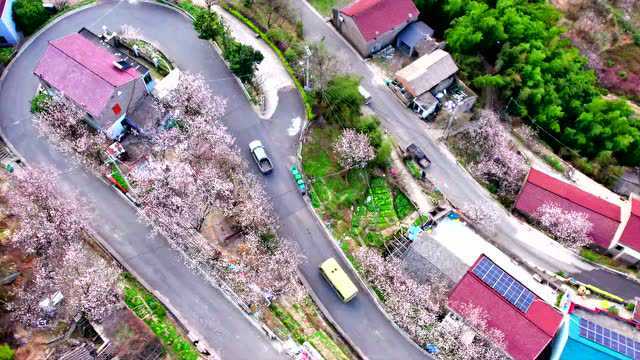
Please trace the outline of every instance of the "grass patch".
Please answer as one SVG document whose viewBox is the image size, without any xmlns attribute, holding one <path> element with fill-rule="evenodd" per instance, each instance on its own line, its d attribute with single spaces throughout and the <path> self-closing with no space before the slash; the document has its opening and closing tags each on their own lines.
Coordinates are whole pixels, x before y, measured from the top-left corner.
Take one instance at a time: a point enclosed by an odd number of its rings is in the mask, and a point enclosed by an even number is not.
<svg viewBox="0 0 640 360">
<path fill-rule="evenodd" d="M 429 219 L 429 216 L 425 214 L 422 214 L 418 216 L 418 217 L 413 223 L 412 225 L 415 226 L 421 226 L 426 223 Z"/>
<path fill-rule="evenodd" d="M 386 299 L 385 295 L 383 291 L 377 287 L 372 285 L 371 288 L 373 292 L 374 292 L 376 296 L 380 301 L 380 302 L 385 303 Z"/>
<path fill-rule="evenodd" d="M 14 52 L 15 51 L 13 47 L 7 47 L 5 48 L 0 48 L 0 61 L 2 64 L 7 65 L 10 61 Z"/>
<path fill-rule="evenodd" d="M 330 16 L 332 8 L 340 8 L 346 5 L 352 1 L 346 0 L 309 0 L 309 3 L 319 12 L 324 16 Z"/>
<path fill-rule="evenodd" d="M 352 265 L 356 270 L 356 271 L 361 272 L 362 270 L 362 266 L 361 264 L 353 254 L 352 251 L 350 244 L 346 241 L 342 241 L 340 245 L 340 247 L 347 258 L 351 263 Z"/>
<path fill-rule="evenodd" d="M 422 177 L 421 176 L 422 172 L 420 168 L 416 162 L 414 160 L 410 159 L 406 159 L 405 158 L 404 163 L 407 169 L 412 176 L 417 179 L 421 179 Z"/>
<path fill-rule="evenodd" d="M 318 330 L 308 338 L 309 342 L 317 349 L 321 347 L 330 351 L 332 355 L 334 355 L 336 359 L 341 360 L 348 360 L 349 358 L 343 351 L 324 331 Z"/>
<path fill-rule="evenodd" d="M 552 155 L 544 155 L 543 158 L 544 161 L 558 172 L 564 173 L 565 169 L 565 168 L 561 161 L 556 157 Z"/>
<path fill-rule="evenodd" d="M 300 344 L 303 344 L 306 340 L 303 330 L 302 326 L 285 310 L 279 306 L 272 303 L 269 307 L 271 311 L 282 323 L 290 332 L 294 340 Z"/>
<path fill-rule="evenodd" d="M 126 273 L 123 275 L 124 291 L 124 301 L 134 314 L 145 322 L 156 336 L 160 339 L 165 348 L 169 349 L 176 359 L 183 360 L 197 360 L 199 357 L 199 353 L 191 343 L 181 335 L 172 321 L 167 316 L 167 312 L 163 305 L 136 280 L 131 274 Z"/>
<path fill-rule="evenodd" d="M 587 248 L 582 248 L 580 251 L 580 256 L 589 261 L 610 267 L 615 269 L 621 271 L 633 274 L 638 275 L 638 270 L 628 267 L 608 256 L 597 252 Z"/>
<path fill-rule="evenodd" d="M 204 9 L 195 5 L 190 1 L 186 0 L 187 1 L 182 1 L 178 2 L 178 7 L 182 9 L 195 18 L 200 12 L 205 11 Z"/>
</svg>

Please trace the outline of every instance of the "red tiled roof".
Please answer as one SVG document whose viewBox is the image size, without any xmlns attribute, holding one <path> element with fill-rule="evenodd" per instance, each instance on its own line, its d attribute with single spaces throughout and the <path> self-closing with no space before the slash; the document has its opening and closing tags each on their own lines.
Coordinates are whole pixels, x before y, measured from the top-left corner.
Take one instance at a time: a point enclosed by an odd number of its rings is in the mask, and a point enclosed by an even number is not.
<svg viewBox="0 0 640 360">
<path fill-rule="evenodd" d="M 75 33 L 50 42 L 45 52 L 37 66 L 34 73 L 55 88 L 80 105 L 93 116 L 99 117 L 116 88 L 140 77 L 140 73 L 136 69 L 132 68 L 122 71 L 115 68 L 112 62 L 119 60 L 107 50 L 85 38 L 81 34 Z"/>
<path fill-rule="evenodd" d="M 355 22 L 366 41 L 370 41 L 383 34 L 394 29 L 407 22 L 410 18 L 419 16 L 419 12 L 412 0 L 356 0 L 356 1 L 340 10 L 342 13 L 353 18 Z"/>
<path fill-rule="evenodd" d="M 525 314 L 488 286 L 473 273 L 470 269 L 455 287 L 449 296 L 448 303 L 452 310 L 459 312 L 464 304 L 472 304 L 486 311 L 488 315 L 488 326 L 499 330 L 504 334 L 507 353 L 516 360 L 534 360 L 543 351 L 555 335 L 562 320 L 561 313 L 537 297 L 531 305 Z"/>
<path fill-rule="evenodd" d="M 640 252 L 640 200 L 632 196 L 631 201 L 631 213 L 628 221 L 623 231 L 619 241 L 620 243 L 633 249 Z"/>
<path fill-rule="evenodd" d="M 605 248 L 609 247 L 619 225 L 621 221 L 621 207 L 580 189 L 573 185 L 546 174 L 538 170 L 531 168 L 525 184 L 517 198 L 515 208 L 526 215 L 533 216 L 539 207 L 546 202 L 554 202 L 566 210 L 577 211 L 587 214 L 588 218 L 594 225 L 590 235 L 595 243 Z"/>
</svg>

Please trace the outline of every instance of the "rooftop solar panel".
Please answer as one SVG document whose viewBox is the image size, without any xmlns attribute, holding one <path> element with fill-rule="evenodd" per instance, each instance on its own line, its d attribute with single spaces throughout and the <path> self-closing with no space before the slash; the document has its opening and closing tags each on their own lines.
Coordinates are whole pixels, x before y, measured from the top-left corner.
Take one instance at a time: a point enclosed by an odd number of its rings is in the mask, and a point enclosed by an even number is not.
<svg viewBox="0 0 640 360">
<path fill-rule="evenodd" d="M 630 338 L 603 327 L 588 320 L 581 318 L 580 321 L 580 330 L 579 334 L 583 337 L 629 357 L 635 360 L 640 360 L 640 342 L 634 340 Z"/>
<path fill-rule="evenodd" d="M 535 295 L 529 290 L 511 276 L 504 271 L 489 259 L 484 256 L 476 265 L 473 270 L 473 273 L 489 286 L 498 292 L 504 298 L 520 310 L 526 313 L 535 299 Z"/>
</svg>

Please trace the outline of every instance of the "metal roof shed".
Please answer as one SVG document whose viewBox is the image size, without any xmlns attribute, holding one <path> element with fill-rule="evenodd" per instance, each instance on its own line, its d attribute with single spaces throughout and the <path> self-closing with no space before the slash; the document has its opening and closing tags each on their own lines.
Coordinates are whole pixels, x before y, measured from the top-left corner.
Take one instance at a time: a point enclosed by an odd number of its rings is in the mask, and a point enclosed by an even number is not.
<svg viewBox="0 0 640 360">
<path fill-rule="evenodd" d="M 399 50 L 408 55 L 412 55 L 417 44 L 426 39 L 432 37 L 434 30 L 422 21 L 418 21 L 412 23 L 405 28 L 398 36 L 396 42 L 396 46 Z"/>
<path fill-rule="evenodd" d="M 450 54 L 443 50 L 437 48 L 433 53 L 425 55 L 415 61 L 397 72 L 395 78 L 401 83 L 405 90 L 415 97 L 419 96 L 425 92 L 430 90 L 444 80 L 455 74 L 459 70 Z"/>
</svg>

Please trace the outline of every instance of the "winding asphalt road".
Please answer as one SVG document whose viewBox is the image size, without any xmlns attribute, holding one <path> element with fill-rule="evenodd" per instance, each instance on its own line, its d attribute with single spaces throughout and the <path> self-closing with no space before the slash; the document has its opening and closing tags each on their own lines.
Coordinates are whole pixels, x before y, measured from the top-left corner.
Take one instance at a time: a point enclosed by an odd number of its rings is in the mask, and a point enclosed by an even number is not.
<svg viewBox="0 0 640 360">
<path fill-rule="evenodd" d="M 427 134 L 427 127 L 417 116 L 399 102 L 367 64 L 349 45 L 343 37 L 304 0 L 289 0 L 299 14 L 304 26 L 304 36 L 306 40 L 323 41 L 328 50 L 341 59 L 347 66 L 349 72 L 362 76 L 361 84 L 372 96 L 371 107 L 380 118 L 384 126 L 402 146 L 415 142 L 425 151 L 432 161 L 428 174 L 454 204 L 460 206 L 470 201 L 493 205 L 501 216 L 501 220 L 494 229 L 495 237 L 490 240 L 506 252 L 516 256 L 531 264 L 553 271 L 565 271 L 581 281 L 592 284 L 613 293 L 631 300 L 640 293 L 640 284 L 615 273 L 587 264 L 558 244 L 552 241 L 537 243 L 530 240 L 539 238 L 531 228 L 521 223 L 496 203 L 489 193 L 458 165 L 454 157 Z"/>
<path fill-rule="evenodd" d="M 280 357 L 261 332 L 250 324 L 232 304 L 225 299 L 219 290 L 188 270 L 180 256 L 168 247 L 167 241 L 162 236 L 152 235 L 151 229 L 137 221 L 137 212 L 106 185 L 55 150 L 51 144 L 37 136 L 29 111 L 29 102 L 36 90 L 37 81 L 32 72 L 48 41 L 79 30 L 83 26 L 98 33 L 103 25 L 115 30 L 126 24 L 139 28 L 147 39 L 161 45 L 162 49 L 181 69 L 203 74 L 216 94 L 228 99 L 228 110 L 224 120 L 249 162 L 248 142 L 257 138 L 264 142 L 275 161 L 275 172 L 263 180 L 271 196 L 281 222 L 281 235 L 296 242 L 305 259 L 300 270 L 323 306 L 356 347 L 369 359 L 419 359 L 427 356 L 400 333 L 378 308 L 374 300 L 359 282 L 360 293 L 350 304 L 342 304 L 319 274 L 318 265 L 327 258 L 335 256 L 345 269 L 350 269 L 338 254 L 338 250 L 296 190 L 287 169 L 296 161 L 298 132 L 304 110 L 298 94 L 292 89 L 281 90 L 278 109 L 270 120 L 260 120 L 244 97 L 241 89 L 209 44 L 197 38 L 189 19 L 167 7 L 145 2 L 105 1 L 96 6 L 71 15 L 53 25 L 36 38 L 13 63 L 0 88 L 0 127 L 7 140 L 29 164 L 53 166 L 65 173 L 59 185 L 62 189 L 76 190 L 93 204 L 92 222 L 95 230 L 123 260 L 130 267 L 174 309 L 189 329 L 196 332 L 225 359 L 270 359 Z"/>
</svg>

